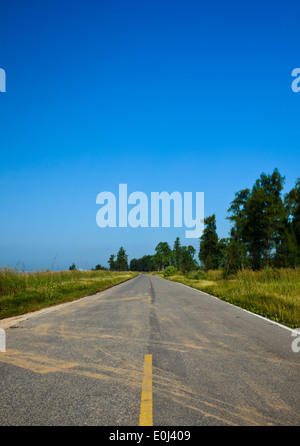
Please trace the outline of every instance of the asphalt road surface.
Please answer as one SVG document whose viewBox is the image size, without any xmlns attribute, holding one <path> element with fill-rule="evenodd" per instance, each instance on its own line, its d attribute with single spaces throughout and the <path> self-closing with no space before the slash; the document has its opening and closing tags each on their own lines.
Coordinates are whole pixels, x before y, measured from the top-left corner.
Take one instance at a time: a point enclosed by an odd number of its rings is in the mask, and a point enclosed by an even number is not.
<svg viewBox="0 0 300 446">
<path fill-rule="evenodd" d="M 300 425 L 300 352 L 294 352 L 291 347 L 294 338 L 291 330 L 185 286 L 149 275 L 141 275 L 124 283 L 92 296 L 40 312 L 25 320 L 18 318 L 9 326 L 4 320 L 0 325 L 6 330 L 6 352 L 0 353 L 0 425 L 67 425 L 130 426 L 149 425 L 159 426 L 270 425 Z"/>
</svg>

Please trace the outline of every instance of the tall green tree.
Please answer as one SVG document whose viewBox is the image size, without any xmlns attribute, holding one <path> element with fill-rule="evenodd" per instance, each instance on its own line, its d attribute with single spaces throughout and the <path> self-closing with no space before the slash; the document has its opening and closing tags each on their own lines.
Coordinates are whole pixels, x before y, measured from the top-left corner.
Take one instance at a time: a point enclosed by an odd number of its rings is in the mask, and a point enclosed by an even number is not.
<svg viewBox="0 0 300 446">
<path fill-rule="evenodd" d="M 112 254 L 109 259 L 108 262 L 109 266 L 109 270 L 112 271 L 116 270 L 115 269 L 115 255 Z"/>
<path fill-rule="evenodd" d="M 227 239 L 226 247 L 223 249 L 224 257 L 222 255 L 223 264 L 222 264 L 224 271 L 224 275 L 226 276 L 230 273 L 234 273 L 243 268 L 246 268 L 250 266 L 247 252 L 247 248 L 245 244 L 236 237 L 234 233 L 234 228 L 231 232 L 231 237 Z"/>
<path fill-rule="evenodd" d="M 278 257 L 280 266 L 290 266 L 294 267 L 300 264 L 300 177 L 296 182 L 295 187 L 290 192 L 285 195 L 284 202 L 286 213 L 285 226 L 281 238 L 281 243 Z"/>
<path fill-rule="evenodd" d="M 227 219 L 229 219 L 233 224 L 233 228 L 231 232 L 231 237 L 238 243 L 243 242 L 244 238 L 244 233 L 246 222 L 246 204 L 249 198 L 250 194 L 250 189 L 244 189 L 235 193 L 235 197 L 230 206 L 228 210 L 228 215 Z"/>
<path fill-rule="evenodd" d="M 174 255 L 175 267 L 179 270 L 181 269 L 182 255 L 182 250 L 181 246 L 180 239 L 181 238 L 177 237 L 174 243 L 173 250 Z"/>
<path fill-rule="evenodd" d="M 271 175 L 262 174 L 260 177 L 261 186 L 265 193 L 265 208 L 263 213 L 265 217 L 266 225 L 266 240 L 267 250 L 266 254 L 267 258 L 267 264 L 271 265 L 272 261 L 272 257 L 274 257 L 274 253 L 279 245 L 282 232 L 284 228 L 284 223 L 286 212 L 282 196 L 282 192 L 285 181 L 285 178 L 279 173 L 278 169 L 275 169 Z"/>
<path fill-rule="evenodd" d="M 134 258 L 130 261 L 130 267 L 129 267 L 131 271 L 139 271 L 144 272 L 151 271 L 152 269 L 152 267 L 150 263 L 149 263 L 152 257 L 151 255 L 146 255 L 138 259 Z"/>
<path fill-rule="evenodd" d="M 187 246 L 182 246 L 181 249 L 181 270 L 183 274 L 185 274 L 190 271 L 195 270 L 198 265 L 197 264 L 194 258 L 196 252 L 195 248 L 191 245 Z"/>
<path fill-rule="evenodd" d="M 296 234 L 295 234 L 292 222 L 286 220 L 284 229 L 282 232 L 279 245 L 277 246 L 276 253 L 274 261 L 274 266 L 279 267 L 296 267 L 299 263 L 299 247 L 297 241 Z"/>
<path fill-rule="evenodd" d="M 271 175 L 261 174 L 259 179 L 257 179 L 251 190 L 245 189 L 235 194 L 235 198 L 231 204 L 229 211 L 229 218 L 233 223 L 235 242 L 246 246 L 251 263 L 252 269 L 258 269 L 266 265 L 272 265 L 275 257 L 277 248 L 280 246 L 280 240 L 282 232 L 284 228 L 284 220 L 286 213 L 283 201 L 281 195 L 285 179 L 275 168 Z"/>
<path fill-rule="evenodd" d="M 158 263 L 156 258 L 155 255 L 152 255 L 148 262 L 148 269 L 149 267 L 148 271 L 159 271 L 160 269 L 160 264 Z"/>
<path fill-rule="evenodd" d="M 228 210 L 228 218 L 233 224 L 230 233 L 230 237 L 227 242 L 226 253 L 226 259 L 224 267 L 225 275 L 229 274 L 249 265 L 248 248 L 245 242 L 245 228 L 247 224 L 246 205 L 250 195 L 250 189 L 247 188 L 235 193 L 235 197 Z"/>
<path fill-rule="evenodd" d="M 118 250 L 117 257 L 115 263 L 115 269 L 118 271 L 127 271 L 128 269 L 128 256 L 126 253 L 125 249 L 122 247 L 120 247 L 119 252 Z"/>
<path fill-rule="evenodd" d="M 155 249 L 156 252 L 154 256 L 154 260 L 159 270 L 164 270 L 167 266 L 171 266 L 173 264 L 174 260 L 172 251 L 168 243 L 166 242 L 159 242 Z"/>
<path fill-rule="evenodd" d="M 219 254 L 219 241 L 216 229 L 216 218 L 214 213 L 213 215 L 208 217 L 204 219 L 204 230 L 202 235 L 200 238 L 200 243 L 199 260 L 204 266 L 206 270 L 218 268 L 220 259 Z"/>
</svg>

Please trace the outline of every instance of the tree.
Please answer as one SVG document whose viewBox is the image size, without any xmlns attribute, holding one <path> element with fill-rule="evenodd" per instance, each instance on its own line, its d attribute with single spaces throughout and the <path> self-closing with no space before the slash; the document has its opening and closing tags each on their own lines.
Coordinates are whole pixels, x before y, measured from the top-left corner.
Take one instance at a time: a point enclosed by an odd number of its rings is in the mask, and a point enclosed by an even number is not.
<svg viewBox="0 0 300 446">
<path fill-rule="evenodd" d="M 279 244 L 281 235 L 284 228 L 284 220 L 286 215 L 286 211 L 284 205 L 281 195 L 285 180 L 285 177 L 281 176 L 277 168 L 276 168 L 271 175 L 261 174 L 260 179 L 260 183 L 265 195 L 264 210 L 263 214 L 265 218 L 266 255 L 266 260 L 268 265 L 271 265 L 272 257 L 274 251 Z"/>
<path fill-rule="evenodd" d="M 247 253 L 247 248 L 245 244 L 237 239 L 237 238 L 234 234 L 234 228 L 231 232 L 231 237 L 227 241 L 226 246 L 223 251 L 224 257 L 222 255 L 223 264 L 221 265 L 224 269 L 224 274 L 226 278 L 229 273 L 234 273 L 241 269 L 249 266 L 249 261 Z"/>
<path fill-rule="evenodd" d="M 250 194 L 250 189 L 243 189 L 235 194 L 235 199 L 231 202 L 231 206 L 228 210 L 229 216 L 227 217 L 233 224 L 230 233 L 230 237 L 227 244 L 226 253 L 226 259 L 224 267 L 225 276 L 248 265 L 248 249 L 245 240 L 245 235 L 244 235 L 247 218 L 246 211 L 246 204 Z"/>
<path fill-rule="evenodd" d="M 264 264 L 263 259 L 266 258 L 266 254 L 268 249 L 268 245 L 267 240 L 268 240 L 267 219 L 265 213 L 265 201 L 266 195 L 261 185 L 259 180 L 257 180 L 245 204 L 244 215 L 245 218 L 240 229 L 242 235 L 242 239 L 245 243 L 249 252 L 252 266 L 253 269 L 260 269 Z"/>
<path fill-rule="evenodd" d="M 294 188 L 288 193 L 284 197 L 285 216 L 284 221 L 284 226 L 281 232 L 279 243 L 276 250 L 275 265 L 279 267 L 295 267 L 300 264 L 300 179 L 298 179 Z"/>
<path fill-rule="evenodd" d="M 197 253 L 196 252 L 195 248 L 191 245 L 190 244 L 187 248 L 186 246 L 181 247 L 181 270 L 183 274 L 185 274 L 190 271 L 195 270 L 197 266 L 197 264 L 193 256 Z"/>
<path fill-rule="evenodd" d="M 246 203 L 249 197 L 250 193 L 250 189 L 244 189 L 235 193 L 235 199 L 231 203 L 231 205 L 227 212 L 229 213 L 228 219 L 233 223 L 233 227 L 234 233 L 231 234 L 236 242 L 242 242 L 244 237 L 244 229 L 246 218 Z"/>
<path fill-rule="evenodd" d="M 218 241 L 217 251 L 218 255 L 218 266 L 224 269 L 227 261 L 227 251 L 229 243 L 229 239 L 227 238 L 223 238 Z"/>
<path fill-rule="evenodd" d="M 235 198 L 228 210 L 229 214 L 229 218 L 233 223 L 234 239 L 234 243 L 230 244 L 232 249 L 236 243 L 243 245 L 243 252 L 245 245 L 251 261 L 251 265 L 253 269 L 258 269 L 266 265 L 272 265 L 275 257 L 276 251 L 280 246 L 280 240 L 284 226 L 284 221 L 286 213 L 281 195 L 285 179 L 280 174 L 276 168 L 270 176 L 262 173 L 253 186 L 251 192 L 249 189 L 245 189 L 235 194 Z"/>
<path fill-rule="evenodd" d="M 204 225 L 205 227 L 202 235 L 200 238 L 200 243 L 199 260 L 204 266 L 205 270 L 213 269 L 217 269 L 219 265 L 219 248 L 218 241 L 219 243 L 218 236 L 216 230 L 216 218 L 214 213 L 213 215 L 208 217 L 204 219 Z"/>
<path fill-rule="evenodd" d="M 151 266 L 150 261 L 152 257 L 151 255 L 145 255 L 139 259 L 133 258 L 130 262 L 130 268 L 129 266 L 130 271 L 138 271 L 145 272 L 153 270 L 151 268 Z"/>
<path fill-rule="evenodd" d="M 154 254 L 153 257 L 152 255 L 148 262 L 148 270 L 151 271 L 159 271 L 160 269 L 160 265 L 159 265 L 155 256 Z"/>
<path fill-rule="evenodd" d="M 181 238 L 177 237 L 174 243 L 173 250 L 174 255 L 175 267 L 179 270 L 181 269 L 182 255 L 182 251 L 181 246 L 180 239 Z"/>
<path fill-rule="evenodd" d="M 130 262 L 129 269 L 131 271 L 140 271 L 139 266 L 139 260 L 135 258 L 133 258 L 133 260 L 132 258 Z"/>
<path fill-rule="evenodd" d="M 114 271 L 115 269 L 115 255 L 111 255 L 108 261 L 109 267 L 109 269 L 110 271 Z"/>
<path fill-rule="evenodd" d="M 69 268 L 70 271 L 76 270 L 76 266 L 74 262 L 73 263 Z"/>
<path fill-rule="evenodd" d="M 122 247 L 121 246 L 117 254 L 117 258 L 115 262 L 115 269 L 118 271 L 127 271 L 128 269 L 128 256 L 126 253 L 125 249 Z"/>
<path fill-rule="evenodd" d="M 95 271 L 102 270 L 106 270 L 108 269 L 100 264 L 97 264 L 94 269 L 91 269 Z"/>
<path fill-rule="evenodd" d="M 161 242 L 156 246 L 155 250 L 156 252 L 154 256 L 154 261 L 157 266 L 159 270 L 163 270 L 174 262 L 172 250 L 167 242 Z"/>
<path fill-rule="evenodd" d="M 296 182 L 295 186 L 289 193 L 285 195 L 284 202 L 285 207 L 287 215 L 287 219 L 286 226 L 287 230 L 290 234 L 289 247 L 287 249 L 290 254 L 294 259 L 292 263 L 295 265 L 300 265 L 300 177 Z"/>
<path fill-rule="evenodd" d="M 299 249 L 297 245 L 297 240 L 292 223 L 290 221 L 286 221 L 284 230 L 282 232 L 279 245 L 277 246 L 276 253 L 274 261 L 274 265 L 278 267 L 296 267 L 299 263 Z"/>
</svg>

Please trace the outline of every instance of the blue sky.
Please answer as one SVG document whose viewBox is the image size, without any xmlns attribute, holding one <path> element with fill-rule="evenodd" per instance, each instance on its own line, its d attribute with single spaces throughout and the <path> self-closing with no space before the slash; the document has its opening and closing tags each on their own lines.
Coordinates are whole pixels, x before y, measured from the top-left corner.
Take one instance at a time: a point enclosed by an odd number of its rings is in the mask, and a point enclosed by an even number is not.
<svg viewBox="0 0 300 446">
<path fill-rule="evenodd" d="M 300 154 L 300 95 L 291 90 L 291 70 L 300 66 L 299 1 L 218 1 L 214 2 L 165 0 L 139 1 L 11 1 L 1 5 L 0 30 L 0 67 L 6 70 L 7 93 L 0 93 L 0 266 L 22 264 L 28 269 L 50 268 L 55 256 L 55 269 L 68 268 L 73 261 L 80 268 L 91 268 L 97 263 L 104 264 L 123 244 L 130 258 L 152 253 L 159 240 L 172 244 L 178 234 L 183 244 L 193 244 L 198 251 L 200 241 L 184 238 L 185 228 L 101 228 L 96 225 L 96 195 L 105 190 L 117 193 L 119 183 L 127 183 L 129 192 L 142 191 L 150 195 L 150 191 L 203 191 L 205 195 L 205 215 L 216 214 L 219 237 L 227 237 L 230 228 L 226 213 L 236 191 L 252 185 L 262 172 L 270 173 L 277 167 L 286 178 L 285 192 L 291 189 L 299 176 Z"/>
</svg>

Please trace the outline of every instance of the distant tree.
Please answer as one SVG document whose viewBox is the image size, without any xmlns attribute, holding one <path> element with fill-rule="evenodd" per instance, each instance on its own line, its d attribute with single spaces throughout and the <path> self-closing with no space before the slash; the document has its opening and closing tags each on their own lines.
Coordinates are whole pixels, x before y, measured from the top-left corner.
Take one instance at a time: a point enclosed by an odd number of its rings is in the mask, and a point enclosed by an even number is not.
<svg viewBox="0 0 300 446">
<path fill-rule="evenodd" d="M 221 251 L 222 252 L 221 256 L 222 262 L 221 266 L 223 266 L 225 278 L 229 273 L 234 273 L 243 268 L 249 267 L 249 259 L 247 253 L 247 249 L 246 245 L 242 242 L 238 240 L 234 233 L 234 229 L 232 229 L 230 238 L 226 239 L 226 244 Z"/>
<path fill-rule="evenodd" d="M 135 258 L 131 259 L 129 267 L 130 272 L 131 271 L 139 271 L 139 260 Z"/>
<path fill-rule="evenodd" d="M 300 263 L 300 177 L 296 182 L 295 186 L 290 192 L 285 195 L 284 202 L 287 215 L 286 228 L 285 235 L 289 234 L 290 239 L 288 243 L 289 247 L 287 251 L 294 260 L 291 263 L 299 265 Z"/>
<path fill-rule="evenodd" d="M 253 245 L 255 245 L 258 254 L 261 258 L 261 262 L 257 264 L 253 261 L 253 267 L 255 268 L 266 265 L 271 266 L 273 255 L 279 243 L 281 234 L 284 228 L 285 209 L 281 194 L 284 185 L 285 177 L 281 176 L 276 168 L 271 175 L 261 174 L 260 179 L 256 181 L 251 193 L 251 198 L 247 204 L 246 209 L 248 216 L 247 227 L 248 231 L 245 236 L 252 236 L 252 240 L 249 239 L 250 254 Z M 260 244 L 260 252 L 257 244 Z M 260 213 L 258 217 L 258 209 Z"/>
<path fill-rule="evenodd" d="M 72 270 L 76 270 L 76 266 L 74 262 L 69 268 L 70 272 Z"/>
<path fill-rule="evenodd" d="M 114 271 L 116 267 L 115 266 L 115 255 L 111 255 L 108 261 L 109 266 L 109 270 L 111 271 Z"/>
<path fill-rule="evenodd" d="M 204 230 L 202 235 L 200 238 L 200 244 L 199 259 L 202 264 L 206 270 L 213 269 L 218 269 L 219 265 L 219 241 L 218 236 L 216 230 L 216 218 L 214 213 L 213 215 L 208 217 L 204 219 Z"/>
<path fill-rule="evenodd" d="M 235 193 L 235 198 L 231 203 L 230 207 L 227 212 L 229 214 L 227 218 L 233 223 L 233 227 L 231 231 L 231 237 L 238 243 L 244 242 L 244 233 L 246 222 L 247 217 L 246 212 L 246 203 L 250 195 L 250 189 L 244 189 Z"/>
<path fill-rule="evenodd" d="M 285 227 L 281 234 L 280 241 L 276 249 L 276 253 L 274 261 L 274 266 L 279 267 L 296 267 L 299 263 L 299 247 L 297 243 L 297 239 L 292 222 L 286 220 Z"/>
<path fill-rule="evenodd" d="M 117 254 L 117 258 L 115 262 L 115 269 L 118 271 L 127 271 L 128 269 L 128 256 L 126 253 L 125 249 L 122 247 L 121 246 Z"/>
<path fill-rule="evenodd" d="M 172 251 L 168 243 L 166 242 L 161 242 L 156 246 L 155 250 L 156 252 L 154 256 L 154 261 L 159 270 L 164 270 L 166 266 L 172 265 L 173 255 Z"/>
<path fill-rule="evenodd" d="M 218 266 L 224 269 L 227 259 L 227 252 L 228 248 L 229 240 L 228 238 L 223 238 L 218 241 L 218 250 L 217 248 L 218 256 Z"/>
<path fill-rule="evenodd" d="M 97 271 L 100 270 L 106 270 L 108 269 L 100 264 L 97 264 L 93 270 Z"/>
<path fill-rule="evenodd" d="M 130 269 L 132 271 L 139 271 L 144 272 L 151 271 L 151 264 L 149 264 L 150 261 L 152 257 L 151 255 L 145 255 L 139 259 L 133 258 L 130 262 L 129 270 Z"/>
<path fill-rule="evenodd" d="M 237 193 L 228 211 L 230 215 L 229 218 L 234 224 L 235 241 L 246 246 L 253 269 L 258 269 L 266 265 L 272 265 L 277 248 L 280 247 L 280 240 L 284 227 L 284 221 L 286 213 L 281 195 L 285 179 L 280 174 L 276 168 L 271 175 L 261 174 L 259 179 L 255 183 L 251 190 L 245 189 Z"/>
<path fill-rule="evenodd" d="M 180 239 L 181 238 L 177 237 L 174 243 L 173 250 L 174 257 L 175 263 L 175 267 L 179 270 L 181 269 L 182 255 L 182 250 L 181 246 Z"/>
<path fill-rule="evenodd" d="M 154 254 L 153 257 L 152 255 L 148 262 L 148 271 L 159 271 L 160 269 L 160 265 L 157 261 L 157 259 Z"/>
<path fill-rule="evenodd" d="M 195 248 L 191 245 L 187 246 L 189 247 L 183 246 L 181 248 L 181 270 L 183 274 L 185 274 L 190 271 L 195 270 L 198 266 L 194 258 L 196 252 Z"/>
</svg>

